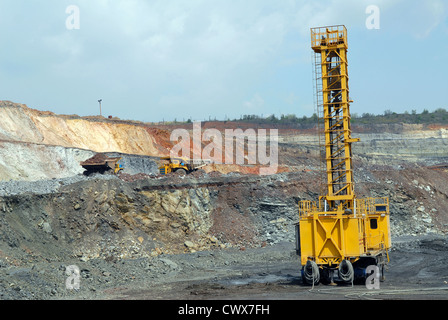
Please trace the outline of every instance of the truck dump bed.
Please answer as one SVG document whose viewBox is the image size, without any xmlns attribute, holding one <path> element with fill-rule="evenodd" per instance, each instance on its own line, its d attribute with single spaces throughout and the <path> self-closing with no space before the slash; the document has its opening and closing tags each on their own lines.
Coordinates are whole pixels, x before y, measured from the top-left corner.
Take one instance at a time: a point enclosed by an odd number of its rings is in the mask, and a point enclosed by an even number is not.
<svg viewBox="0 0 448 320">
<path fill-rule="evenodd" d="M 81 166 L 89 172 L 98 172 L 103 173 L 109 170 L 114 170 L 116 167 L 117 162 L 122 158 L 120 157 L 108 157 L 103 154 L 99 153 L 95 155 L 95 156 L 80 163 Z"/>
</svg>

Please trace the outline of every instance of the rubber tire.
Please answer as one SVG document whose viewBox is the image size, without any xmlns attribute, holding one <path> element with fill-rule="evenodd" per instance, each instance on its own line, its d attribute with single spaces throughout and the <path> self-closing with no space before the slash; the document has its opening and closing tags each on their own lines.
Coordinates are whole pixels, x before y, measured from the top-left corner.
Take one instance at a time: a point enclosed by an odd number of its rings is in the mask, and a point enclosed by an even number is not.
<svg viewBox="0 0 448 320">
<path fill-rule="evenodd" d="M 177 169 L 175 172 L 176 175 L 179 176 L 183 176 L 187 175 L 187 171 L 185 169 L 179 168 L 181 169 Z"/>
<path fill-rule="evenodd" d="M 313 279 L 314 281 L 314 285 L 315 285 L 319 284 L 320 280 L 320 273 L 318 265 L 313 261 L 309 260 L 308 260 L 302 271 L 302 279 L 304 283 L 309 285 L 313 285 Z"/>
<path fill-rule="evenodd" d="M 338 271 L 339 277 L 343 282 L 348 283 L 353 283 L 354 279 L 354 269 L 352 263 L 348 260 L 344 260 L 339 264 Z"/>
</svg>

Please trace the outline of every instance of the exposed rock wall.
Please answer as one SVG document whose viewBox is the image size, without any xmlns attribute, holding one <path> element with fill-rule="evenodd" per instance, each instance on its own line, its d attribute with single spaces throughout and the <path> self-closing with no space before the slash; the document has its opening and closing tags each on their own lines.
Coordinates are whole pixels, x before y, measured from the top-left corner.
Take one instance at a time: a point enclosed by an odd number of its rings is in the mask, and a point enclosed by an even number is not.
<svg viewBox="0 0 448 320">
<path fill-rule="evenodd" d="M 74 257 L 86 260 L 95 258 L 110 259 L 133 258 L 153 256 L 163 253 L 179 253 L 216 248 L 262 246 L 283 241 L 294 241 L 293 225 L 297 218 L 295 202 L 298 194 L 304 195 L 303 188 L 307 189 L 301 181 L 288 182 L 288 188 L 284 188 L 284 177 L 243 179 L 236 177 L 220 177 L 201 180 L 190 178 L 186 181 L 179 178 L 179 184 L 174 181 L 142 180 L 131 183 L 126 183 L 117 178 L 108 180 L 94 179 L 60 187 L 58 192 L 47 194 L 24 194 L 0 198 L 0 254 L 19 261 L 41 261 L 47 259 L 54 261 Z M 269 189 L 270 193 L 265 193 L 265 188 Z"/>
<path fill-rule="evenodd" d="M 155 156 L 168 154 L 169 133 L 165 131 L 152 129 L 142 124 L 132 123 L 127 123 L 123 121 L 109 121 L 105 119 L 91 119 L 74 116 L 62 116 L 31 109 L 25 106 L 6 101 L 0 101 L 0 140 L 25 142 L 91 150 L 97 152 L 115 152 Z"/>
<path fill-rule="evenodd" d="M 435 130 L 425 130 L 419 131 L 414 128 L 405 128 L 399 127 L 403 129 L 399 132 L 368 132 L 370 133 L 353 132 L 353 137 L 360 138 L 360 142 L 352 144 L 353 157 L 363 160 L 366 163 L 382 165 L 399 164 L 404 162 L 409 163 L 421 163 L 429 165 L 444 162 L 448 162 L 448 130 L 442 128 Z M 322 149 L 319 146 L 319 139 L 315 134 L 303 133 L 298 132 L 294 135 L 288 134 L 282 135 L 279 141 L 290 148 L 295 148 L 303 154 L 309 154 L 318 156 Z M 408 131 L 404 129 L 413 129 Z"/>
<path fill-rule="evenodd" d="M 81 173 L 85 170 L 78 164 L 82 161 L 90 157 L 94 154 L 92 151 L 73 148 L 68 148 L 60 146 L 51 146 L 29 143 L 0 141 L 0 181 L 17 180 L 22 180 L 33 181 L 37 180 L 70 177 Z"/>
</svg>

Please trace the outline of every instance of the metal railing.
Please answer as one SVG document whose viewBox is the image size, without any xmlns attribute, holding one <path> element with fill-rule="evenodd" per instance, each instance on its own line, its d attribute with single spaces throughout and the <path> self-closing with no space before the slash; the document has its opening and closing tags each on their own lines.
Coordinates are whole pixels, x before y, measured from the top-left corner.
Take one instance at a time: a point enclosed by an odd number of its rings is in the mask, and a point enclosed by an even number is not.
<svg viewBox="0 0 448 320">
<path fill-rule="evenodd" d="M 385 197 L 381 197 L 383 198 L 370 198 L 356 199 L 356 213 L 359 214 L 386 214 L 386 215 L 390 214 L 389 207 L 389 198 Z"/>
<path fill-rule="evenodd" d="M 337 26 L 320 27 L 311 29 L 312 49 L 317 48 L 323 46 L 331 46 L 341 44 L 347 45 L 347 30 L 345 26 L 341 25 L 335 25 Z"/>
<path fill-rule="evenodd" d="M 390 215 L 389 206 L 389 198 L 385 197 L 380 198 L 369 198 L 357 199 L 354 201 L 355 205 L 355 208 L 348 208 L 353 209 L 351 213 L 355 216 L 361 215 L 379 214 Z M 313 201 L 307 200 L 299 201 L 298 205 L 299 209 L 299 215 L 300 217 L 309 215 L 313 213 L 322 213 L 331 214 L 331 212 L 327 211 L 326 202 L 322 197 L 319 201 Z"/>
</svg>

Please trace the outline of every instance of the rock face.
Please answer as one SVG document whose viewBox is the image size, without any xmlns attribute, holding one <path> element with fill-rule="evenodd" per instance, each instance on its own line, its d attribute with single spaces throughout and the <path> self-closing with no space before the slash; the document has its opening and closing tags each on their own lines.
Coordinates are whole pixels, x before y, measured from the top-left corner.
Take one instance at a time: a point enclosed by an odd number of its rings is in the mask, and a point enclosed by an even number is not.
<svg viewBox="0 0 448 320">
<path fill-rule="evenodd" d="M 153 235 L 155 240 L 161 243 L 157 246 L 164 252 L 182 252 L 184 249 L 185 239 L 189 238 L 187 248 L 195 248 L 191 243 L 199 243 L 206 245 L 208 237 L 208 233 L 212 224 L 212 218 L 211 218 L 213 202 L 207 188 L 199 188 L 193 189 L 185 188 L 187 189 L 167 190 L 152 190 L 142 191 L 137 194 L 137 198 L 127 196 L 126 194 L 121 193 L 117 195 L 116 200 L 117 212 L 128 225 L 132 228 L 137 228 L 147 234 Z"/>
<path fill-rule="evenodd" d="M 360 142 L 354 143 L 352 147 L 354 160 L 362 160 L 364 164 L 377 165 L 398 165 L 404 163 L 413 163 L 420 162 L 426 165 L 430 165 L 448 161 L 448 130 L 445 128 L 439 128 L 432 130 L 424 128 L 422 125 L 392 125 L 388 126 L 383 125 L 367 126 L 367 128 L 359 126 L 355 126 L 353 130 L 353 136 L 360 138 Z M 284 144 L 294 147 L 304 153 L 314 155 L 319 155 L 319 142 L 315 130 L 311 133 L 285 134 L 280 137 L 280 141 Z"/>
<path fill-rule="evenodd" d="M 251 180 L 223 177 L 198 180 L 192 177 L 173 188 L 169 181 L 140 180 L 132 183 L 124 182 L 117 178 L 105 180 L 101 179 L 92 179 L 61 187 L 58 192 L 42 195 L 25 194 L 0 198 L 0 206 L 4 213 L 0 219 L 0 237 L 7 240 L 0 250 L 19 259 L 26 257 L 29 250 L 37 261 L 51 257 L 62 259 L 76 256 L 87 260 L 97 258 L 105 259 L 112 256 L 119 259 L 155 256 L 164 253 L 172 254 L 225 247 L 255 246 L 293 239 L 293 224 L 296 218 L 293 193 L 303 187 L 300 182 L 291 183 L 289 189 L 278 189 L 269 196 L 259 197 L 266 183 L 272 186 L 284 183 L 280 180 Z M 280 206 L 273 203 L 277 197 L 287 198 L 288 205 Z"/>
<path fill-rule="evenodd" d="M 165 155 L 169 150 L 169 135 L 167 131 L 150 128 L 142 123 L 121 121 L 113 121 L 102 118 L 81 118 L 77 116 L 63 116 L 31 109 L 24 105 L 14 103 L 7 101 L 0 101 L 0 116 L 2 120 L 0 124 L 0 140 L 50 145 L 56 145 L 65 147 L 91 150 L 97 152 L 117 152 L 130 154 L 151 155 Z"/>
<path fill-rule="evenodd" d="M 403 162 L 422 162 L 428 165 L 444 162 L 448 160 L 448 135 L 445 129 L 430 131 L 411 131 L 399 133 L 365 134 L 356 135 L 361 138 L 361 142 L 356 144 L 353 150 L 358 157 L 372 164 L 378 164 L 382 165 L 391 164 L 399 164 Z"/>
<path fill-rule="evenodd" d="M 106 153 L 111 156 L 123 156 L 122 163 L 126 173 L 134 175 L 139 173 L 157 174 L 157 158 L 168 154 L 173 145 L 170 139 L 171 130 L 178 127 L 157 126 L 137 122 L 105 119 L 101 118 L 57 115 L 28 108 L 27 106 L 0 100 L 0 180 L 20 180 L 33 181 L 42 179 L 65 178 L 84 172 L 78 163 L 91 157 L 96 153 Z M 354 126 L 353 136 L 360 137 L 362 141 L 353 145 L 354 160 L 368 165 L 399 165 L 404 162 L 421 163 L 428 165 L 448 162 L 448 128 L 427 129 L 420 125 L 395 125 Z M 318 158 L 321 151 L 315 129 L 294 130 L 280 129 L 279 134 L 279 172 L 299 170 L 315 170 L 319 168 Z M 207 173 L 214 170 L 224 173 L 237 172 L 258 174 L 259 170 L 256 166 L 241 166 L 233 164 L 206 166 Z M 224 132 L 223 123 L 216 123 L 217 127 Z M 240 124 L 226 123 L 232 128 L 237 128 Z M 206 124 L 203 129 L 209 128 L 214 124 Z"/>
<path fill-rule="evenodd" d="M 37 180 L 70 177 L 81 173 L 85 170 L 78 164 L 82 161 L 90 157 L 94 154 L 92 151 L 58 146 L 49 146 L 37 144 L 16 142 L 6 142 L 0 141 L 0 181 L 16 180 L 33 181 Z"/>
</svg>

